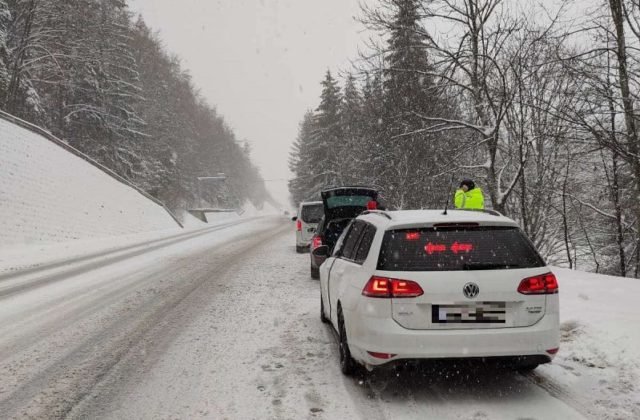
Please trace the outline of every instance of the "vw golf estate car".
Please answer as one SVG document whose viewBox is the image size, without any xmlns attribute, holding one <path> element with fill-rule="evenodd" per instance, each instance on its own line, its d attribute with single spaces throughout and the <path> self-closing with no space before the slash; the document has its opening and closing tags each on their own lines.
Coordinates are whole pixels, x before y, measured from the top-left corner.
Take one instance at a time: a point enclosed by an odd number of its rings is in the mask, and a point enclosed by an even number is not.
<svg viewBox="0 0 640 420">
<path fill-rule="evenodd" d="M 338 333 L 341 370 L 346 374 L 352 373 L 357 364 L 372 368 L 401 360 L 422 359 L 497 358 L 521 369 L 530 369 L 552 360 L 559 348 L 559 313 L 558 282 L 532 244 L 514 221 L 495 212 L 462 211 L 421 210 L 389 212 L 376 211 L 363 213 L 346 228 L 331 254 L 322 246 L 313 253 L 325 261 L 320 265 L 321 319 L 330 323 Z"/>
</svg>

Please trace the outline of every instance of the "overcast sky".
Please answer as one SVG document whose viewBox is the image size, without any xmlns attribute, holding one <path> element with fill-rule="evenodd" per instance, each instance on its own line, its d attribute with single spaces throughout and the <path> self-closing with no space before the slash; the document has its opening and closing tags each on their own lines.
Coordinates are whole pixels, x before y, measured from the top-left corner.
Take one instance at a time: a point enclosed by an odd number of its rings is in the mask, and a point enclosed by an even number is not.
<svg viewBox="0 0 640 420">
<path fill-rule="evenodd" d="M 361 25 L 353 19 L 359 10 L 357 0 L 130 0 L 131 10 L 141 13 L 151 27 L 158 30 L 168 49 L 180 57 L 204 96 L 218 111 L 235 131 L 239 139 L 251 141 L 253 161 L 258 164 L 265 179 L 268 187 L 278 201 L 289 204 L 285 179 L 291 177 L 286 164 L 290 148 L 297 134 L 298 124 L 306 110 L 317 107 L 321 81 L 327 68 L 333 71 L 349 69 L 349 60 L 357 56 L 357 45 L 364 37 Z"/>
<path fill-rule="evenodd" d="M 299 123 L 306 110 L 317 107 L 321 81 L 328 67 L 334 72 L 350 70 L 350 61 L 358 56 L 358 47 L 369 37 L 354 17 L 360 14 L 358 0 L 129 0 L 132 11 L 141 13 L 149 25 L 158 31 L 168 50 L 182 58 L 183 65 L 191 74 L 196 85 L 210 104 L 215 106 L 241 140 L 248 140 L 253 148 L 252 159 L 259 167 L 274 198 L 283 204 L 288 204 L 288 193 L 286 180 L 290 177 L 287 162 L 291 145 L 296 137 Z M 568 0 L 569 16 L 578 17 L 584 15 L 586 6 L 597 4 L 603 0 Z M 542 3 L 552 11 L 557 9 L 562 0 L 533 0 L 529 3 L 512 0 L 518 6 Z"/>
</svg>

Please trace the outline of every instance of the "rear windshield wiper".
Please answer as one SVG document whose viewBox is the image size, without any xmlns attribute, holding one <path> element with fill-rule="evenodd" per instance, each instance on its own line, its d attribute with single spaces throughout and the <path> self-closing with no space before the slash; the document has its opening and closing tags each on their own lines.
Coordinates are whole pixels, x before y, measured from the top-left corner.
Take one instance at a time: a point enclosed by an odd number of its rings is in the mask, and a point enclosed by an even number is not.
<svg viewBox="0 0 640 420">
<path fill-rule="evenodd" d="M 466 263 L 462 265 L 464 270 L 480 270 L 503 269 L 507 269 L 520 268 L 520 265 L 516 264 L 494 263 Z"/>
</svg>

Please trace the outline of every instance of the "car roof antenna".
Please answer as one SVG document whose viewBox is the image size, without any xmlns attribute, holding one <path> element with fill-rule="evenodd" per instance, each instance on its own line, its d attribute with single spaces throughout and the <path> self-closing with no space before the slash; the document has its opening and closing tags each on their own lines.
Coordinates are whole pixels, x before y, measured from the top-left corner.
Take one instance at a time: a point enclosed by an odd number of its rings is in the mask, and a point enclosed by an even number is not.
<svg viewBox="0 0 640 420">
<path fill-rule="evenodd" d="M 448 209 L 452 191 L 453 189 L 453 185 L 454 181 L 455 173 L 452 173 L 451 179 L 449 187 L 447 191 L 447 197 L 444 212 L 441 214 L 445 215 L 448 215 Z"/>
</svg>

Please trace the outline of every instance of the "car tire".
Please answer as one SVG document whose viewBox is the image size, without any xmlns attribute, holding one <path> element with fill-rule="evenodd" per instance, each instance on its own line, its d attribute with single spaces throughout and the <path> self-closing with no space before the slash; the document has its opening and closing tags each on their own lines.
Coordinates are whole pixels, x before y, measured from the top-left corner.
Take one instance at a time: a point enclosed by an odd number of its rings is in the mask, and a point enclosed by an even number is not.
<svg viewBox="0 0 640 420">
<path fill-rule="evenodd" d="M 341 372 L 346 376 L 353 376 L 356 371 L 356 362 L 351 356 L 349 348 L 345 325 L 343 317 L 341 308 L 339 306 L 338 311 L 338 326 L 339 344 L 340 366 Z"/>
<path fill-rule="evenodd" d="M 319 268 L 318 268 L 311 266 L 310 267 L 310 275 L 312 279 L 316 279 L 316 280 L 320 278 Z"/>
<path fill-rule="evenodd" d="M 326 317 L 324 309 L 324 304 L 322 296 L 322 292 L 320 300 L 321 301 L 320 310 L 320 318 L 321 322 L 325 324 L 329 323 L 329 319 Z"/>
<path fill-rule="evenodd" d="M 304 253 L 305 251 L 305 247 L 296 245 L 296 252 L 299 253 Z"/>
</svg>

